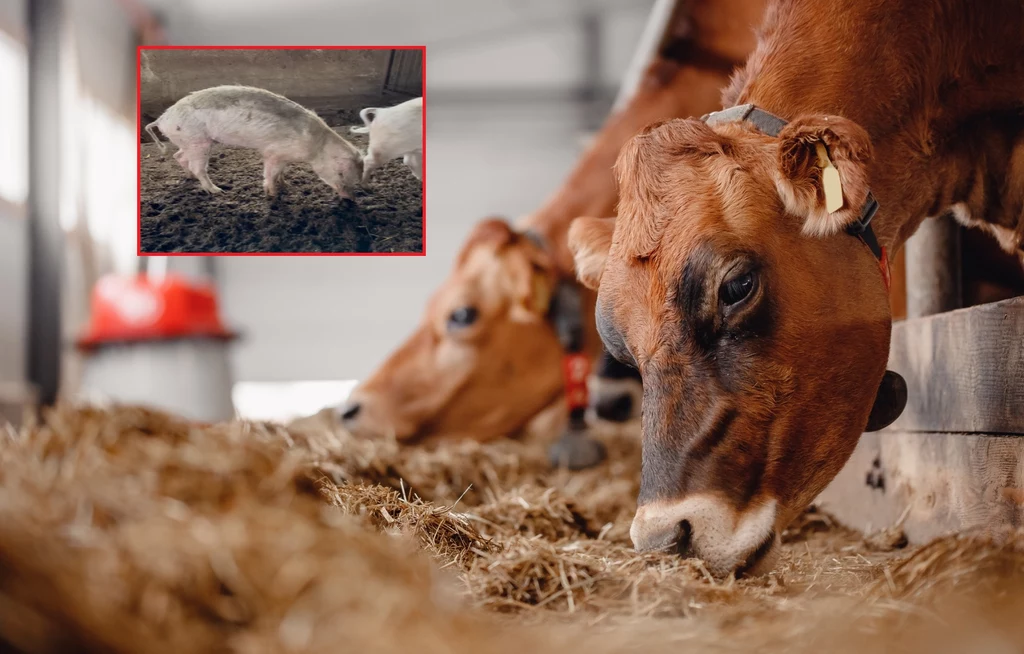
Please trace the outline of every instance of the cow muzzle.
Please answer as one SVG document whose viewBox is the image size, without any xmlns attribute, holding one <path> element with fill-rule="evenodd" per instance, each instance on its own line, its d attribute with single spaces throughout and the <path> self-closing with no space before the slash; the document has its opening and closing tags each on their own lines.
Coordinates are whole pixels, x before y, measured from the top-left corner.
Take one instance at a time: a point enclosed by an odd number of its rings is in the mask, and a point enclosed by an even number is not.
<svg viewBox="0 0 1024 654">
<path fill-rule="evenodd" d="M 719 498 L 712 496 L 692 496 L 679 501 L 660 501 L 639 506 L 631 526 L 630 535 L 637 552 L 663 551 L 676 553 L 685 558 L 697 558 L 703 561 L 709 572 L 716 577 L 723 578 L 735 573 L 739 576 L 763 574 L 772 568 L 775 557 L 777 504 L 773 499 L 753 504 L 743 512 L 738 513 Z"/>
<path fill-rule="evenodd" d="M 363 438 L 381 438 L 392 437 L 401 438 L 408 436 L 402 430 L 400 425 L 390 416 L 391 412 L 372 394 L 356 389 L 345 402 L 336 408 L 336 415 L 342 426 L 352 435 Z"/>
</svg>

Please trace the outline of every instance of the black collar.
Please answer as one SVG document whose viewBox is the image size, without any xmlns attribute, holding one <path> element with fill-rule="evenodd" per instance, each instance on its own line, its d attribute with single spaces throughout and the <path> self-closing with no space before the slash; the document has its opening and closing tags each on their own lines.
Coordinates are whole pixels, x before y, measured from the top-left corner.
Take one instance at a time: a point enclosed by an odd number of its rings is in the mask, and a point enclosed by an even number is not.
<svg viewBox="0 0 1024 654">
<path fill-rule="evenodd" d="M 732 122 L 748 122 L 767 135 L 777 137 L 788 122 L 751 104 L 744 104 L 708 114 L 700 119 L 710 125 Z M 872 227 L 871 222 L 880 207 L 870 191 L 857 221 L 846 228 L 847 233 L 857 237 L 869 248 L 874 256 L 887 267 L 886 253 L 879 243 Z M 886 278 L 886 284 L 888 287 L 888 269 L 882 271 Z"/>
<path fill-rule="evenodd" d="M 572 278 L 566 278 L 559 276 L 552 294 L 547 315 L 548 319 L 553 325 L 563 348 L 568 353 L 580 353 L 583 349 L 584 331 L 582 311 L 582 299 L 578 283 Z M 545 238 L 531 229 L 526 229 L 520 233 L 542 251 L 548 251 L 548 245 Z"/>
</svg>

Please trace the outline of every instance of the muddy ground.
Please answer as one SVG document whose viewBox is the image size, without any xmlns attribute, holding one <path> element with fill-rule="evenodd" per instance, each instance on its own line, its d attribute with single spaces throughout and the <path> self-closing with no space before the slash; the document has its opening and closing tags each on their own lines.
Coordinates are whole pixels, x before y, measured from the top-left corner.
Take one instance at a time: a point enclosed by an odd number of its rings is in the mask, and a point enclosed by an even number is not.
<svg viewBox="0 0 1024 654">
<path fill-rule="evenodd" d="M 210 178 L 225 191 L 216 196 L 206 193 L 192 176 L 186 173 L 172 156 L 177 148 L 168 142 L 165 156 L 143 131 L 141 173 L 141 251 L 148 253 L 176 252 L 323 253 L 379 252 L 384 253 L 419 252 L 423 251 L 422 185 L 399 159 L 375 171 L 369 183 L 355 193 L 354 201 L 340 201 L 335 193 L 314 174 L 308 164 L 291 164 L 283 174 L 280 195 L 272 200 L 265 196 L 262 186 L 262 161 L 258 152 L 215 145 L 209 163 Z M 365 152 L 367 135 L 351 134 L 347 128 L 361 123 L 355 110 L 316 111 L 341 135 Z"/>
</svg>

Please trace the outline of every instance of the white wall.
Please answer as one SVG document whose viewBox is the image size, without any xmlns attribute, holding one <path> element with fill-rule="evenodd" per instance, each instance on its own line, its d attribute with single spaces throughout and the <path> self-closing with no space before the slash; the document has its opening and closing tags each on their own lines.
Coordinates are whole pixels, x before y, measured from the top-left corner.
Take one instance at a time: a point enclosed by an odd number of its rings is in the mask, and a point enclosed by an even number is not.
<svg viewBox="0 0 1024 654">
<path fill-rule="evenodd" d="M 428 90 L 462 89 L 559 88 L 580 83 L 582 41 L 577 18 L 582 10 L 596 12 L 601 18 L 603 32 L 607 37 L 603 61 L 606 72 L 604 82 L 617 86 L 654 0 L 338 0 L 205 0 L 144 0 L 147 4 L 166 14 L 168 35 L 175 44 L 234 45 L 427 45 Z"/>
<path fill-rule="evenodd" d="M 27 7 L 26 0 L 4 0 L 4 2 L 0 2 L 0 28 L 6 32 L 23 41 L 27 30 Z"/>
<path fill-rule="evenodd" d="M 26 377 L 27 320 L 28 300 L 28 255 L 27 222 L 23 216 L 0 202 L 0 382 L 24 382 Z"/>
<path fill-rule="evenodd" d="M 130 24 L 130 20 L 121 3 L 116 0 L 74 0 L 66 3 L 67 19 L 74 28 L 76 55 L 81 85 L 90 95 L 122 115 L 134 119 L 135 113 L 135 37 Z"/>
<path fill-rule="evenodd" d="M 451 44 L 427 49 L 428 100 L 431 91 L 461 90 L 478 88 L 507 90 L 524 89 L 556 89 L 578 83 L 583 71 L 580 58 L 582 47 L 582 36 L 576 24 L 560 23 L 541 27 L 524 34 L 488 41 L 472 41 L 461 46 Z"/>
<path fill-rule="evenodd" d="M 6 49 L 14 44 L 25 42 L 27 6 L 23 0 L 6 0 L 0 3 L 0 37 L 4 38 L 0 77 L 0 117 L 16 123 L 3 126 L 10 132 L 0 137 L 5 141 L 0 146 L 0 172 L 9 176 L 3 181 L 8 182 L 16 178 L 17 184 L 0 183 L 0 382 L 24 382 L 26 377 L 28 289 L 28 260 L 27 219 L 24 202 L 27 180 L 23 174 L 27 165 L 26 124 L 16 124 L 27 117 L 27 69 L 16 70 L 19 56 L 23 65 L 28 66 L 24 51 L 18 52 Z M 4 193 L 20 196 L 5 198 Z"/>
<path fill-rule="evenodd" d="M 582 38 L 578 23 L 559 19 L 582 6 L 611 8 L 603 19 L 605 81 L 614 86 L 625 72 L 652 0 L 541 1 L 447 0 L 443 3 L 403 3 L 408 11 L 394 12 L 397 0 L 294 1 L 288 14 L 274 16 L 265 12 L 270 3 L 247 0 L 254 10 L 233 16 L 225 1 L 215 11 L 197 0 L 152 0 L 171 12 L 168 33 L 174 43 L 233 44 L 373 44 L 426 43 L 428 88 L 427 211 L 427 257 L 231 257 L 217 260 L 222 302 L 228 321 L 245 335 L 233 350 L 236 379 L 243 381 L 362 379 L 416 326 L 429 295 L 447 275 L 453 257 L 471 227 L 484 216 L 499 214 L 514 218 L 536 209 L 560 184 L 580 153 L 580 107 L 570 103 L 514 104 L 507 106 L 477 102 L 467 107 L 448 102 L 430 103 L 430 92 L 567 90 L 583 83 Z"/>
<path fill-rule="evenodd" d="M 524 113 L 485 109 L 428 111 L 427 190 L 427 257 L 235 257 L 218 259 L 219 280 L 227 319 L 248 333 L 236 347 L 235 372 L 239 380 L 267 381 L 362 378 L 416 326 L 428 296 L 447 275 L 451 262 L 467 232 L 479 219 L 494 213 L 515 217 L 533 210 L 555 189 L 577 156 L 574 107 L 555 106 Z"/>
<path fill-rule="evenodd" d="M 511 35 L 520 35 L 545 29 L 586 11 L 612 15 L 620 13 L 646 13 L 653 4 L 653 0 L 286 0 L 142 0 L 148 5 L 164 13 L 167 19 L 167 32 L 176 44 L 346 45 L 385 45 L 414 44 L 435 47 L 461 46 L 472 42 L 495 43 Z"/>
</svg>

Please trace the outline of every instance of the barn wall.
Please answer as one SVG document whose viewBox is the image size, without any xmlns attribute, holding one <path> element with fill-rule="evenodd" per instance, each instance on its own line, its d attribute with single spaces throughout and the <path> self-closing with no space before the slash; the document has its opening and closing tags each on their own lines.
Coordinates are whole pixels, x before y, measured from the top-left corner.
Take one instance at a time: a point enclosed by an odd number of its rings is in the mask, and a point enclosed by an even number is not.
<svg viewBox="0 0 1024 654">
<path fill-rule="evenodd" d="M 24 40 L 26 29 L 26 23 L 27 9 L 26 0 L 6 0 L 0 4 L 0 29 L 20 40 Z"/>
<path fill-rule="evenodd" d="M 574 26 L 556 25 L 537 29 L 512 39 L 500 39 L 496 41 L 472 42 L 461 47 L 443 46 L 427 51 L 428 91 L 442 95 L 452 90 L 481 89 L 509 91 L 521 89 L 540 90 L 553 90 L 578 83 L 583 71 L 579 55 L 582 48 L 582 37 Z"/>
<path fill-rule="evenodd" d="M 577 158 L 576 109 L 570 105 L 539 107 L 525 113 L 496 109 L 439 109 L 428 112 L 427 256 L 423 257 L 231 257 L 218 259 L 219 282 L 227 318 L 246 332 L 235 348 L 235 372 L 240 381 L 363 379 L 417 324 L 429 296 L 448 273 L 456 252 L 469 230 L 482 217 L 496 213 L 514 218 L 537 208 L 561 181 Z"/>
<path fill-rule="evenodd" d="M 389 50 L 165 50 L 145 52 L 142 80 L 143 112 L 156 114 L 190 92 L 222 84 L 239 84 L 255 86 L 295 99 L 344 97 L 351 107 L 364 106 L 367 101 L 379 98 L 388 62 Z"/>
<path fill-rule="evenodd" d="M 399 25 L 361 22 L 358 29 L 344 32 L 348 43 L 428 43 L 427 59 L 426 256 L 393 258 L 296 257 L 233 257 L 217 259 L 218 283 L 227 320 L 243 331 L 243 338 L 233 348 L 236 380 L 257 382 L 363 379 L 418 325 L 428 298 L 448 274 L 455 254 L 470 230 L 483 217 L 496 214 L 514 218 L 537 209 L 561 183 L 581 153 L 584 130 L 581 104 L 564 97 L 564 91 L 584 84 L 583 43 L 578 22 L 550 21 L 519 31 L 490 32 L 484 29 L 465 39 L 404 38 Z M 267 23 L 255 15 L 170 24 L 170 35 L 175 43 L 266 44 L 327 43 L 327 18 L 306 25 L 298 9 L 294 15 Z M 629 63 L 650 9 L 650 2 L 639 2 L 602 15 L 602 80 L 610 88 L 616 88 Z M 417 25 L 416 33 L 430 33 L 434 27 Z M 469 104 L 449 99 L 471 96 Z M 317 12 L 334 11 L 320 2 Z M 489 3 L 496 12 L 506 3 Z M 444 25 L 444 30 L 456 31 L 459 25 Z M 337 9 L 348 16 L 356 8 Z"/>
<path fill-rule="evenodd" d="M 24 382 L 26 373 L 26 323 L 28 279 L 28 258 L 27 223 L 22 212 L 0 201 L 0 298 L 4 300 L 0 304 L 0 382 Z"/>
<path fill-rule="evenodd" d="M 129 18 L 120 2 L 113 0 L 74 0 L 65 4 L 66 15 L 75 35 L 73 41 L 78 65 L 76 74 L 79 78 L 81 87 L 88 90 L 89 94 L 123 117 L 134 120 L 136 99 L 134 55 L 126 58 L 126 54 L 133 54 L 136 42 Z"/>
<path fill-rule="evenodd" d="M 22 384 L 26 377 L 26 357 L 28 290 L 28 262 L 27 223 L 23 198 L 4 198 L 5 193 L 12 193 L 13 188 L 7 179 L 0 184 L 0 227 L 0 386 L 9 383 Z M 5 68 L 0 74 L 0 114 L 10 119 L 16 116 L 23 118 L 27 113 L 27 89 L 23 69 L 20 80 L 17 73 L 6 67 L 10 55 L 19 56 L 5 49 Z M 25 42 L 27 5 L 25 0 L 7 0 L 0 4 L 0 38 L 4 38 L 4 48 Z M 20 165 L 22 171 L 27 163 L 24 136 L 27 125 L 7 125 L 9 132 L 0 145 L 0 170 L 12 171 Z M 20 190 L 13 192 L 24 194 L 23 184 L 19 183 Z"/>
</svg>

